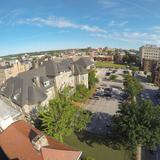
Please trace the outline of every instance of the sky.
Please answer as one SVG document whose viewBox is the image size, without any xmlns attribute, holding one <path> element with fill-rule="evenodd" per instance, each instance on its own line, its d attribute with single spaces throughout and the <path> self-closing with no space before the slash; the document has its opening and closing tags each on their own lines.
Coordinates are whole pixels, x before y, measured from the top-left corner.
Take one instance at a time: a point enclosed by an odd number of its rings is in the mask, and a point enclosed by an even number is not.
<svg viewBox="0 0 160 160">
<path fill-rule="evenodd" d="M 93 47 L 95 48 L 108 46 L 109 47 L 132 49 L 136 49 L 145 44 L 155 44 L 160 45 L 160 0 L 0 0 L 0 55 L 12 54 L 19 53 L 36 51 L 60 49 L 74 48 Z"/>
</svg>

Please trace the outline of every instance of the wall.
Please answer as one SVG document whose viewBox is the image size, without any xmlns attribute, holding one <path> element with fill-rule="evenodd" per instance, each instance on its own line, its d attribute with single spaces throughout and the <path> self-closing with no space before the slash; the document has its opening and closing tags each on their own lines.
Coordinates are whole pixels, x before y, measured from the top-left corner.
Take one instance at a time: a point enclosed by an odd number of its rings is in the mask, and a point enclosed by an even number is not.
<svg viewBox="0 0 160 160">
<path fill-rule="evenodd" d="M 56 76 L 54 80 L 57 90 L 58 91 L 63 90 L 64 87 L 67 86 L 75 87 L 74 76 L 73 76 L 71 71 L 67 72 L 61 72 L 60 75 Z"/>
<path fill-rule="evenodd" d="M 79 85 L 82 84 L 86 86 L 88 89 L 88 74 L 85 74 L 81 75 L 75 76 L 75 85 Z"/>
<path fill-rule="evenodd" d="M 4 69 L 0 69 L 0 85 L 4 84 L 3 83 L 6 79 L 4 71 Z"/>
</svg>

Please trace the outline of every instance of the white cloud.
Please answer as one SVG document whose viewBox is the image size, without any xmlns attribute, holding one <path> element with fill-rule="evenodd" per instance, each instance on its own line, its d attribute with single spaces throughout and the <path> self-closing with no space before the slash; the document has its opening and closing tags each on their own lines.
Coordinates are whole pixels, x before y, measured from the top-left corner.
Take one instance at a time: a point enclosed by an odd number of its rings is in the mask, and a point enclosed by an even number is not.
<svg viewBox="0 0 160 160">
<path fill-rule="evenodd" d="M 72 28 L 77 28 L 77 25 L 74 24 L 67 20 L 60 18 L 52 17 L 46 18 L 48 19 L 37 17 L 35 18 L 31 18 L 20 20 L 17 22 L 20 24 L 31 24 L 43 26 L 44 25 L 52 27 L 63 28 L 71 27 Z"/>
<path fill-rule="evenodd" d="M 82 24 L 77 24 L 70 21 L 64 18 L 54 17 L 45 18 L 35 17 L 37 18 L 32 18 L 20 20 L 19 19 L 18 24 L 31 24 L 41 26 L 46 26 L 58 28 L 69 28 L 78 29 L 86 31 L 95 33 L 97 32 L 101 32 L 105 33 L 106 31 L 97 26 L 93 26 Z"/>
<path fill-rule="evenodd" d="M 160 26 L 155 26 L 150 29 L 155 32 L 160 32 Z"/>
<path fill-rule="evenodd" d="M 148 0 L 135 1 L 129 0 L 97 0 L 99 4 L 100 4 L 102 8 L 107 9 L 106 12 L 111 14 L 113 15 L 117 15 L 115 16 L 123 18 L 126 17 L 135 17 L 139 18 L 144 15 L 144 13 L 148 14 L 148 16 L 155 17 L 157 17 L 158 19 L 159 15 L 158 12 L 154 11 L 152 11 L 149 7 L 150 3 L 147 5 L 143 5 L 147 3 L 143 2 Z M 153 0 L 149 0 L 147 1 L 151 1 Z"/>
<path fill-rule="evenodd" d="M 117 6 L 117 2 L 116 2 L 112 0 L 100 0 L 99 2 L 101 3 L 104 8 L 112 8 Z"/>
<path fill-rule="evenodd" d="M 105 34 L 106 31 L 96 26 L 82 25 L 78 25 L 78 28 L 82 30 L 85 30 L 91 32 L 104 32 Z"/>
<path fill-rule="evenodd" d="M 1 24 L 14 25 L 15 23 L 15 19 L 24 13 L 24 10 L 20 9 L 17 9 L 9 11 L 8 12 L 5 10 L 1 12 L 0 13 L 0 22 Z"/>
<path fill-rule="evenodd" d="M 124 27 L 128 22 L 129 21 L 117 22 L 113 20 L 110 22 L 109 22 L 108 26 L 111 27 Z"/>
<path fill-rule="evenodd" d="M 109 39 L 127 42 L 134 43 L 146 44 L 145 43 L 151 44 L 155 44 L 160 45 L 160 34 L 149 33 L 143 32 L 128 32 L 124 31 L 120 32 L 116 31 L 115 32 L 111 32 L 107 34 L 100 34 L 102 33 L 97 34 L 93 34 L 91 35 L 99 38 L 101 38 L 108 39 L 109 41 Z"/>
</svg>

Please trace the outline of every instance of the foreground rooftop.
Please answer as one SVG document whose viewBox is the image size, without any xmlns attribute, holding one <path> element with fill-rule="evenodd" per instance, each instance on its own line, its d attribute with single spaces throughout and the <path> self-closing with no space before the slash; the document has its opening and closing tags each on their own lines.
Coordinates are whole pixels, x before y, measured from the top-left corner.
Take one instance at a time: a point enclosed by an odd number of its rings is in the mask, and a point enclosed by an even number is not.
<svg viewBox="0 0 160 160">
<path fill-rule="evenodd" d="M 28 124 L 27 122 L 21 120 L 12 124 L 5 130 L 0 134 L 0 159 L 4 160 L 8 159 L 27 160 L 47 160 L 51 159 L 60 160 L 79 160 L 81 156 L 82 152 L 80 151 L 75 150 L 59 142 L 53 138 L 49 136 L 45 136 L 42 132 Z"/>
</svg>

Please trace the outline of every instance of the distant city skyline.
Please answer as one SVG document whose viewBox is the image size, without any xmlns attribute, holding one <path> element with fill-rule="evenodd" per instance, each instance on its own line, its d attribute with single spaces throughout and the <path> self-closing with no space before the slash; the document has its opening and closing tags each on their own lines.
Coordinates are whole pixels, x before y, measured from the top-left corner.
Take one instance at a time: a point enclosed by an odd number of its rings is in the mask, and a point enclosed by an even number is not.
<svg viewBox="0 0 160 160">
<path fill-rule="evenodd" d="M 160 1 L 156 0 L 138 0 L 140 1 L 132 0 L 83 0 L 79 1 L 73 0 L 22 0 L 24 1 L 16 0 L 13 1 L 7 0 L 0 3 L 0 56 L 8 54 L 12 54 L 29 52 L 73 48 L 85 48 L 90 46 L 94 48 L 109 46 L 107 47 L 130 49 L 136 49 L 145 44 L 153 44 L 160 45 L 160 13 L 159 9 L 160 5 Z"/>
</svg>

